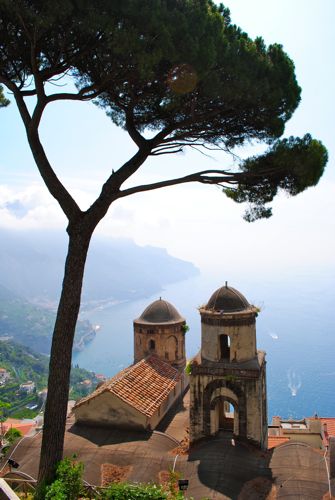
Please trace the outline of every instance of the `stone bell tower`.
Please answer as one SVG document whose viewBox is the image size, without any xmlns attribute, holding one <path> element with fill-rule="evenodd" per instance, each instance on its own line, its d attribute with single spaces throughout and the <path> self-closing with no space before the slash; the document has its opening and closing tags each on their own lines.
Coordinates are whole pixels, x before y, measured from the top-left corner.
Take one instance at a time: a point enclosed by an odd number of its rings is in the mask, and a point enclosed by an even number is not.
<svg viewBox="0 0 335 500">
<path fill-rule="evenodd" d="M 160 298 L 147 307 L 138 319 L 134 320 L 134 361 L 135 363 L 148 356 L 154 354 L 166 362 L 183 371 L 186 363 L 185 352 L 185 342 L 186 322 L 173 305 L 166 301 Z"/>
<path fill-rule="evenodd" d="M 249 441 L 264 449 L 267 448 L 267 410 L 265 353 L 256 349 L 256 323 L 257 309 L 249 303 L 239 291 L 228 286 L 227 282 L 224 286 L 215 291 L 206 305 L 200 308 L 202 340 L 200 353 L 191 365 L 190 386 L 190 438 L 192 442 L 202 438 L 214 435 L 221 430 L 232 431 L 235 438 Z"/>
</svg>

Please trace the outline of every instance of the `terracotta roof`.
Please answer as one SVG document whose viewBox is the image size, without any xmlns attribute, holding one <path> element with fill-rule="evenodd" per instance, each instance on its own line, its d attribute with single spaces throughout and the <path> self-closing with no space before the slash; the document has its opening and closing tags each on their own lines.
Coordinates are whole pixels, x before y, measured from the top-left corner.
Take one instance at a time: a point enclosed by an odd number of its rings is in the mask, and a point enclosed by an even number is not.
<svg viewBox="0 0 335 500">
<path fill-rule="evenodd" d="M 74 407 L 75 409 L 96 397 L 105 392 L 110 392 L 142 413 L 149 417 L 151 417 L 174 388 L 177 384 L 180 378 L 180 373 L 172 366 L 153 355 L 152 355 L 123 370 L 96 389 L 93 393 L 77 402 Z"/>
<path fill-rule="evenodd" d="M 26 422 L 18 419 L 8 418 L 3 424 L 4 431 L 7 432 L 9 429 L 14 428 L 20 430 L 23 436 L 25 436 L 30 432 L 32 428 L 36 427 L 36 423 L 33 421 Z"/>
<path fill-rule="evenodd" d="M 286 442 L 290 441 L 291 440 L 287 437 L 283 436 L 268 436 L 268 449 L 271 449 L 276 447 Z"/>
<path fill-rule="evenodd" d="M 334 437 L 335 437 L 335 418 L 327 418 L 321 417 L 320 419 L 322 423 L 327 425 L 327 432 L 329 436 Z"/>
</svg>

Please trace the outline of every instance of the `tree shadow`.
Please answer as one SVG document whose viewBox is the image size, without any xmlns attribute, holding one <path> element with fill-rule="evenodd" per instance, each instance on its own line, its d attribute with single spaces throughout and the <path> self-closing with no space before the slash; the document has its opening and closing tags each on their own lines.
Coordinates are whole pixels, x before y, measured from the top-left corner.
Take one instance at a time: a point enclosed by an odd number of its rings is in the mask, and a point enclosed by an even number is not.
<svg viewBox="0 0 335 500">
<path fill-rule="evenodd" d="M 66 432 L 81 437 L 98 446 L 115 445 L 125 443 L 140 441 L 149 441 L 152 435 L 152 432 L 134 430 L 130 430 L 110 427 L 91 426 L 74 423 Z"/>
<path fill-rule="evenodd" d="M 198 477 L 200 482 L 207 487 L 222 494 L 231 499 L 246 500 L 259 500 L 267 498 L 273 487 L 273 479 L 271 470 L 269 466 L 272 454 L 272 451 L 264 451 L 257 448 L 250 444 L 234 440 L 232 433 L 226 432 L 220 432 L 218 435 L 212 438 L 200 441 L 191 447 L 188 460 L 191 462 L 195 461 L 199 461 L 198 468 Z"/>
</svg>

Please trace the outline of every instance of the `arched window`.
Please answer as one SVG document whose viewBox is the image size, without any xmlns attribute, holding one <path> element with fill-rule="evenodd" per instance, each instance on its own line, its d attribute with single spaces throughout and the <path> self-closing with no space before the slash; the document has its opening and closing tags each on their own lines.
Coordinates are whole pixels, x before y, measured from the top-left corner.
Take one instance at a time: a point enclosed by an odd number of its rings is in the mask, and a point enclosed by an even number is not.
<svg viewBox="0 0 335 500">
<path fill-rule="evenodd" d="M 222 334 L 219 339 L 220 339 L 220 358 L 223 360 L 229 360 L 230 358 L 230 339 L 228 335 Z"/>
<path fill-rule="evenodd" d="M 149 350 L 153 351 L 154 349 L 155 351 L 155 341 L 152 339 L 150 339 L 149 342 Z"/>
<path fill-rule="evenodd" d="M 167 343 L 166 344 L 168 353 L 168 357 L 170 361 L 174 361 L 178 359 L 178 342 L 176 337 L 172 335 L 167 339 Z"/>
</svg>

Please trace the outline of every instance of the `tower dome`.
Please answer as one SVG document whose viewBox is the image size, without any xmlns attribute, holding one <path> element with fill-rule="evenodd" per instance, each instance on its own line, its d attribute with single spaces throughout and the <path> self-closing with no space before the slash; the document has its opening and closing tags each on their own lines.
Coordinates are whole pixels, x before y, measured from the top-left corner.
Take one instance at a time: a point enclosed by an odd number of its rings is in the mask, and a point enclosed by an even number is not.
<svg viewBox="0 0 335 500">
<path fill-rule="evenodd" d="M 233 430 L 233 435 L 242 440 L 247 440 L 267 450 L 267 435 L 268 431 L 266 395 L 266 370 L 265 353 L 257 350 L 256 333 L 256 320 L 258 309 L 254 306 L 236 289 L 228 286 L 227 282 L 212 294 L 207 304 L 199 308 L 201 319 L 201 349 L 196 362 L 191 365 L 190 382 L 190 426 L 189 434 L 191 443 L 216 434 L 221 430 L 229 432 Z"/>
<path fill-rule="evenodd" d="M 138 319 L 134 321 L 144 324 L 172 324 L 182 322 L 186 320 L 184 319 L 173 305 L 167 301 L 160 298 L 160 299 L 155 301 L 148 306 L 146 308 Z"/>
<path fill-rule="evenodd" d="M 225 285 L 218 289 L 213 293 L 205 307 L 206 310 L 211 310 L 216 312 L 227 313 L 231 313 L 243 311 L 251 307 L 247 300 L 239 291 L 234 288 L 228 286 L 227 281 Z"/>
<path fill-rule="evenodd" d="M 141 315 L 134 321 L 134 358 L 135 362 L 152 354 L 154 354 L 179 369 L 183 368 L 186 362 L 185 353 L 185 330 L 186 321 L 172 304 L 161 298 L 148 305 Z"/>
<path fill-rule="evenodd" d="M 216 290 L 210 298 L 207 304 L 199 309 L 201 317 L 202 333 L 201 355 L 203 359 L 212 362 L 223 362 L 223 360 L 231 362 L 240 362 L 253 359 L 256 355 L 256 329 L 255 325 L 257 313 L 257 309 L 249 303 L 245 297 L 236 289 L 228 286 L 227 281 L 225 285 Z"/>
</svg>

